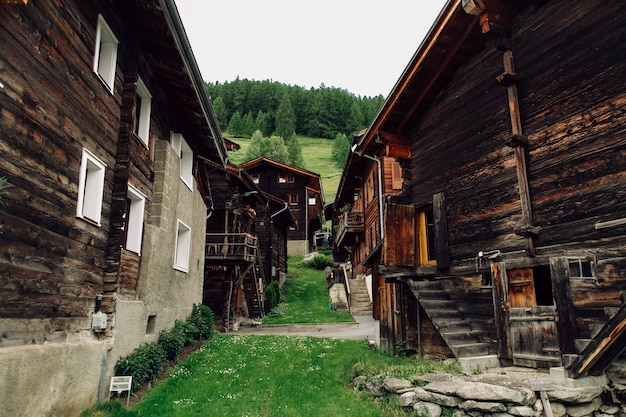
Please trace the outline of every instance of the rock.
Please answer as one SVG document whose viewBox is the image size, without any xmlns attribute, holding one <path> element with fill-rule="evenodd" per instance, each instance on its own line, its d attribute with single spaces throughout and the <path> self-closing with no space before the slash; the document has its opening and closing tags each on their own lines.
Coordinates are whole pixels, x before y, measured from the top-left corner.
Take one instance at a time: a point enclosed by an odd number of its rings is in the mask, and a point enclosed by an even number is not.
<svg viewBox="0 0 626 417">
<path fill-rule="evenodd" d="M 494 402 L 487 402 L 468 400 L 463 402 L 459 406 L 460 409 L 466 411 L 479 411 L 485 413 L 506 412 L 507 408 L 502 403 Z"/>
<path fill-rule="evenodd" d="M 418 402 L 413 405 L 413 410 L 415 410 L 419 415 L 427 417 L 440 417 L 442 414 L 442 409 L 439 405 L 427 402 Z"/>
<path fill-rule="evenodd" d="M 616 405 L 604 405 L 600 407 L 600 412 L 607 414 L 614 415 L 619 413 L 619 407 Z"/>
<path fill-rule="evenodd" d="M 452 413 L 452 417 L 467 417 L 470 415 L 460 410 L 456 410 Z"/>
<path fill-rule="evenodd" d="M 528 404 L 529 399 L 527 398 L 526 394 L 519 391 L 504 387 L 478 382 L 465 382 L 460 384 L 456 392 L 459 397 L 470 400 L 501 402 L 507 402 L 525 405 L 529 405 L 533 403 Z"/>
<path fill-rule="evenodd" d="M 582 417 L 591 415 L 596 409 L 596 406 L 591 402 L 587 403 L 567 406 L 567 414 L 571 417 Z"/>
<path fill-rule="evenodd" d="M 562 417 L 566 415 L 566 409 L 565 405 L 562 404 L 557 402 L 551 402 L 550 405 L 553 415 L 553 417 Z"/>
<path fill-rule="evenodd" d="M 492 412 L 491 417 L 514 417 L 510 414 L 508 413 L 493 413 Z"/>
<path fill-rule="evenodd" d="M 397 393 L 402 390 L 413 387 L 413 384 L 409 381 L 405 379 L 391 378 L 386 378 L 383 383 L 383 388 L 387 391 L 391 393 Z"/>
<path fill-rule="evenodd" d="M 456 395 L 456 391 L 463 382 L 461 379 L 454 378 L 453 380 L 452 378 L 446 381 L 439 381 L 430 383 L 422 388 L 426 389 L 425 390 L 445 395 Z"/>
<path fill-rule="evenodd" d="M 585 403 L 591 402 L 595 398 L 599 396 L 603 391 L 603 387 L 599 386 L 593 387 L 573 388 L 559 387 L 558 389 L 546 392 L 550 400 L 556 400 L 561 402 L 570 404 Z"/>
<path fill-rule="evenodd" d="M 381 397 L 385 394 L 382 386 L 384 379 L 384 374 L 380 374 L 369 378 L 368 378 L 365 385 L 368 391 L 375 397 Z"/>
<path fill-rule="evenodd" d="M 419 401 L 414 392 L 412 391 L 400 395 L 392 394 L 389 399 L 390 404 L 395 405 L 401 407 L 408 407 L 412 406 Z"/>
<path fill-rule="evenodd" d="M 443 373 L 430 373 L 419 376 L 414 377 L 414 381 L 423 383 L 428 384 L 438 382 L 447 382 L 451 380 L 456 377 L 451 374 Z"/>
<path fill-rule="evenodd" d="M 537 412 L 530 407 L 526 406 L 514 406 L 509 408 L 508 412 L 513 415 L 523 417 L 534 417 L 539 415 L 540 413 Z"/>
<path fill-rule="evenodd" d="M 414 391 L 417 399 L 421 401 L 434 403 L 442 406 L 450 408 L 454 408 L 458 406 L 463 400 L 459 398 L 459 397 L 441 394 L 434 392 L 429 391 L 423 388 L 417 387 Z"/>
<path fill-rule="evenodd" d="M 354 386 L 356 386 L 359 390 L 366 386 L 367 377 L 363 375 L 361 375 L 356 377 L 355 377 L 352 382 Z"/>
</svg>

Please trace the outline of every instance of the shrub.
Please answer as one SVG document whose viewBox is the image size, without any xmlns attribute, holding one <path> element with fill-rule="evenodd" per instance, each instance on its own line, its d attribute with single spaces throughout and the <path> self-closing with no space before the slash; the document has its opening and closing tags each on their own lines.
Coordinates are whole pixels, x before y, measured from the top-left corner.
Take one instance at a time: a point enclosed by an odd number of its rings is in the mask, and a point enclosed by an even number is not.
<svg viewBox="0 0 626 417">
<path fill-rule="evenodd" d="M 192 323 L 188 321 L 182 322 L 177 320 L 173 330 L 179 331 L 182 336 L 185 344 L 189 344 L 193 343 L 200 338 L 201 331 Z"/>
<path fill-rule="evenodd" d="M 135 349 L 132 353 L 125 357 L 120 358 L 115 365 L 115 375 L 122 375 L 127 376 L 129 375 L 133 377 L 131 390 L 135 391 L 140 388 L 143 384 L 155 381 L 158 376 L 166 356 L 164 350 L 157 342 L 145 344 Z"/>
<path fill-rule="evenodd" d="M 327 255 L 317 254 L 308 262 L 307 261 L 307 266 L 314 269 L 323 270 L 328 266 L 332 268 L 333 264 L 333 261 L 331 257 Z"/>
<path fill-rule="evenodd" d="M 192 312 L 187 321 L 195 326 L 200 332 L 200 338 L 210 339 L 213 335 L 214 327 L 214 315 L 211 309 L 207 306 L 200 304 L 194 304 Z"/>
<path fill-rule="evenodd" d="M 273 281 L 265 288 L 265 303 L 264 305 L 265 313 L 268 313 L 274 309 L 280 302 L 280 291 L 278 281 Z"/>
<path fill-rule="evenodd" d="M 160 345 L 164 352 L 166 359 L 170 361 L 175 361 L 178 356 L 181 352 L 186 342 L 185 336 L 179 327 L 174 327 L 173 329 L 167 330 L 162 330 L 159 335 L 157 343 Z"/>
</svg>

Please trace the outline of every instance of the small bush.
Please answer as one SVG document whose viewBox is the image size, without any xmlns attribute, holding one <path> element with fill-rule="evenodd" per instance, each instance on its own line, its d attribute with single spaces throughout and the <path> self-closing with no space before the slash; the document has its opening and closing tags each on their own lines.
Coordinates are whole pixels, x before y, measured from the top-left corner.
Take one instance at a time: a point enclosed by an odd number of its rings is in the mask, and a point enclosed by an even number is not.
<svg viewBox="0 0 626 417">
<path fill-rule="evenodd" d="M 265 288 L 265 303 L 264 305 L 265 313 L 271 312 L 280 302 L 280 291 L 278 281 L 273 281 Z"/>
<path fill-rule="evenodd" d="M 194 324 L 188 321 L 182 322 L 177 320 L 175 323 L 174 330 L 180 332 L 184 340 L 184 344 L 189 344 L 193 343 L 200 338 L 201 332 Z"/>
<path fill-rule="evenodd" d="M 165 354 L 166 359 L 170 361 L 175 361 L 178 356 L 181 352 L 186 342 L 185 336 L 179 327 L 174 327 L 173 329 L 161 331 L 157 342 L 161 347 Z"/>
<path fill-rule="evenodd" d="M 210 339 L 213 335 L 214 327 L 214 315 L 211 309 L 207 306 L 200 304 L 194 304 L 191 314 L 187 320 L 189 323 L 194 325 L 200 332 L 200 338 Z"/>
<path fill-rule="evenodd" d="M 115 366 L 115 375 L 129 376 L 133 377 L 131 390 L 135 391 L 140 388 L 143 384 L 155 381 L 158 376 L 162 366 L 165 361 L 166 357 L 164 350 L 158 343 L 148 343 L 139 347 L 127 356 L 119 359 Z"/>
<path fill-rule="evenodd" d="M 328 266 L 332 268 L 333 264 L 333 262 L 332 257 L 331 257 L 327 255 L 317 254 L 308 262 L 307 263 L 307 267 L 314 268 L 314 269 L 323 270 Z"/>
</svg>

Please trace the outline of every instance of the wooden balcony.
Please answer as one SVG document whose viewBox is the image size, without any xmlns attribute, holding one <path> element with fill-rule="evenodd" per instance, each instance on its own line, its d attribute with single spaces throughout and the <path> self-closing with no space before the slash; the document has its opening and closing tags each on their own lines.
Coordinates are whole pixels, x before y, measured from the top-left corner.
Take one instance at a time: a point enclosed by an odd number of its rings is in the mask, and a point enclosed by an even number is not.
<svg viewBox="0 0 626 417">
<path fill-rule="evenodd" d="M 257 238 L 247 233 L 234 234 L 222 233 L 206 233 L 206 246 L 205 261 L 211 265 L 229 265 L 241 263 L 253 263 L 256 259 L 256 254 Z"/>
<path fill-rule="evenodd" d="M 335 245 L 350 245 L 354 243 L 354 239 L 357 234 L 364 232 L 364 214 L 361 212 L 354 212 L 344 212 L 339 220 L 337 227 L 335 241 Z"/>
</svg>

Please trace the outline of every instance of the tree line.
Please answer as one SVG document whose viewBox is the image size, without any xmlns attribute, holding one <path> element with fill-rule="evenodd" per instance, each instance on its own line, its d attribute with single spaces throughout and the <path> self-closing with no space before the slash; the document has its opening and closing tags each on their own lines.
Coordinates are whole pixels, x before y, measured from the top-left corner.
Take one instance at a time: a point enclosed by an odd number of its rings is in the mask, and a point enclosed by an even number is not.
<svg viewBox="0 0 626 417">
<path fill-rule="evenodd" d="M 235 136 L 250 138 L 256 130 L 260 130 L 263 136 L 268 137 L 276 135 L 287 139 L 290 132 L 284 131 L 283 126 L 293 126 L 293 133 L 305 136 L 333 139 L 339 134 L 351 136 L 368 125 L 384 101 L 384 96 L 368 97 L 357 96 L 343 89 L 322 85 L 318 88 L 305 89 L 299 86 L 288 85 L 270 80 L 258 81 L 238 78 L 233 81 L 224 83 L 205 83 L 206 88 L 213 101 L 213 106 L 221 129 Z M 288 116 L 293 120 L 282 120 Z"/>
</svg>

